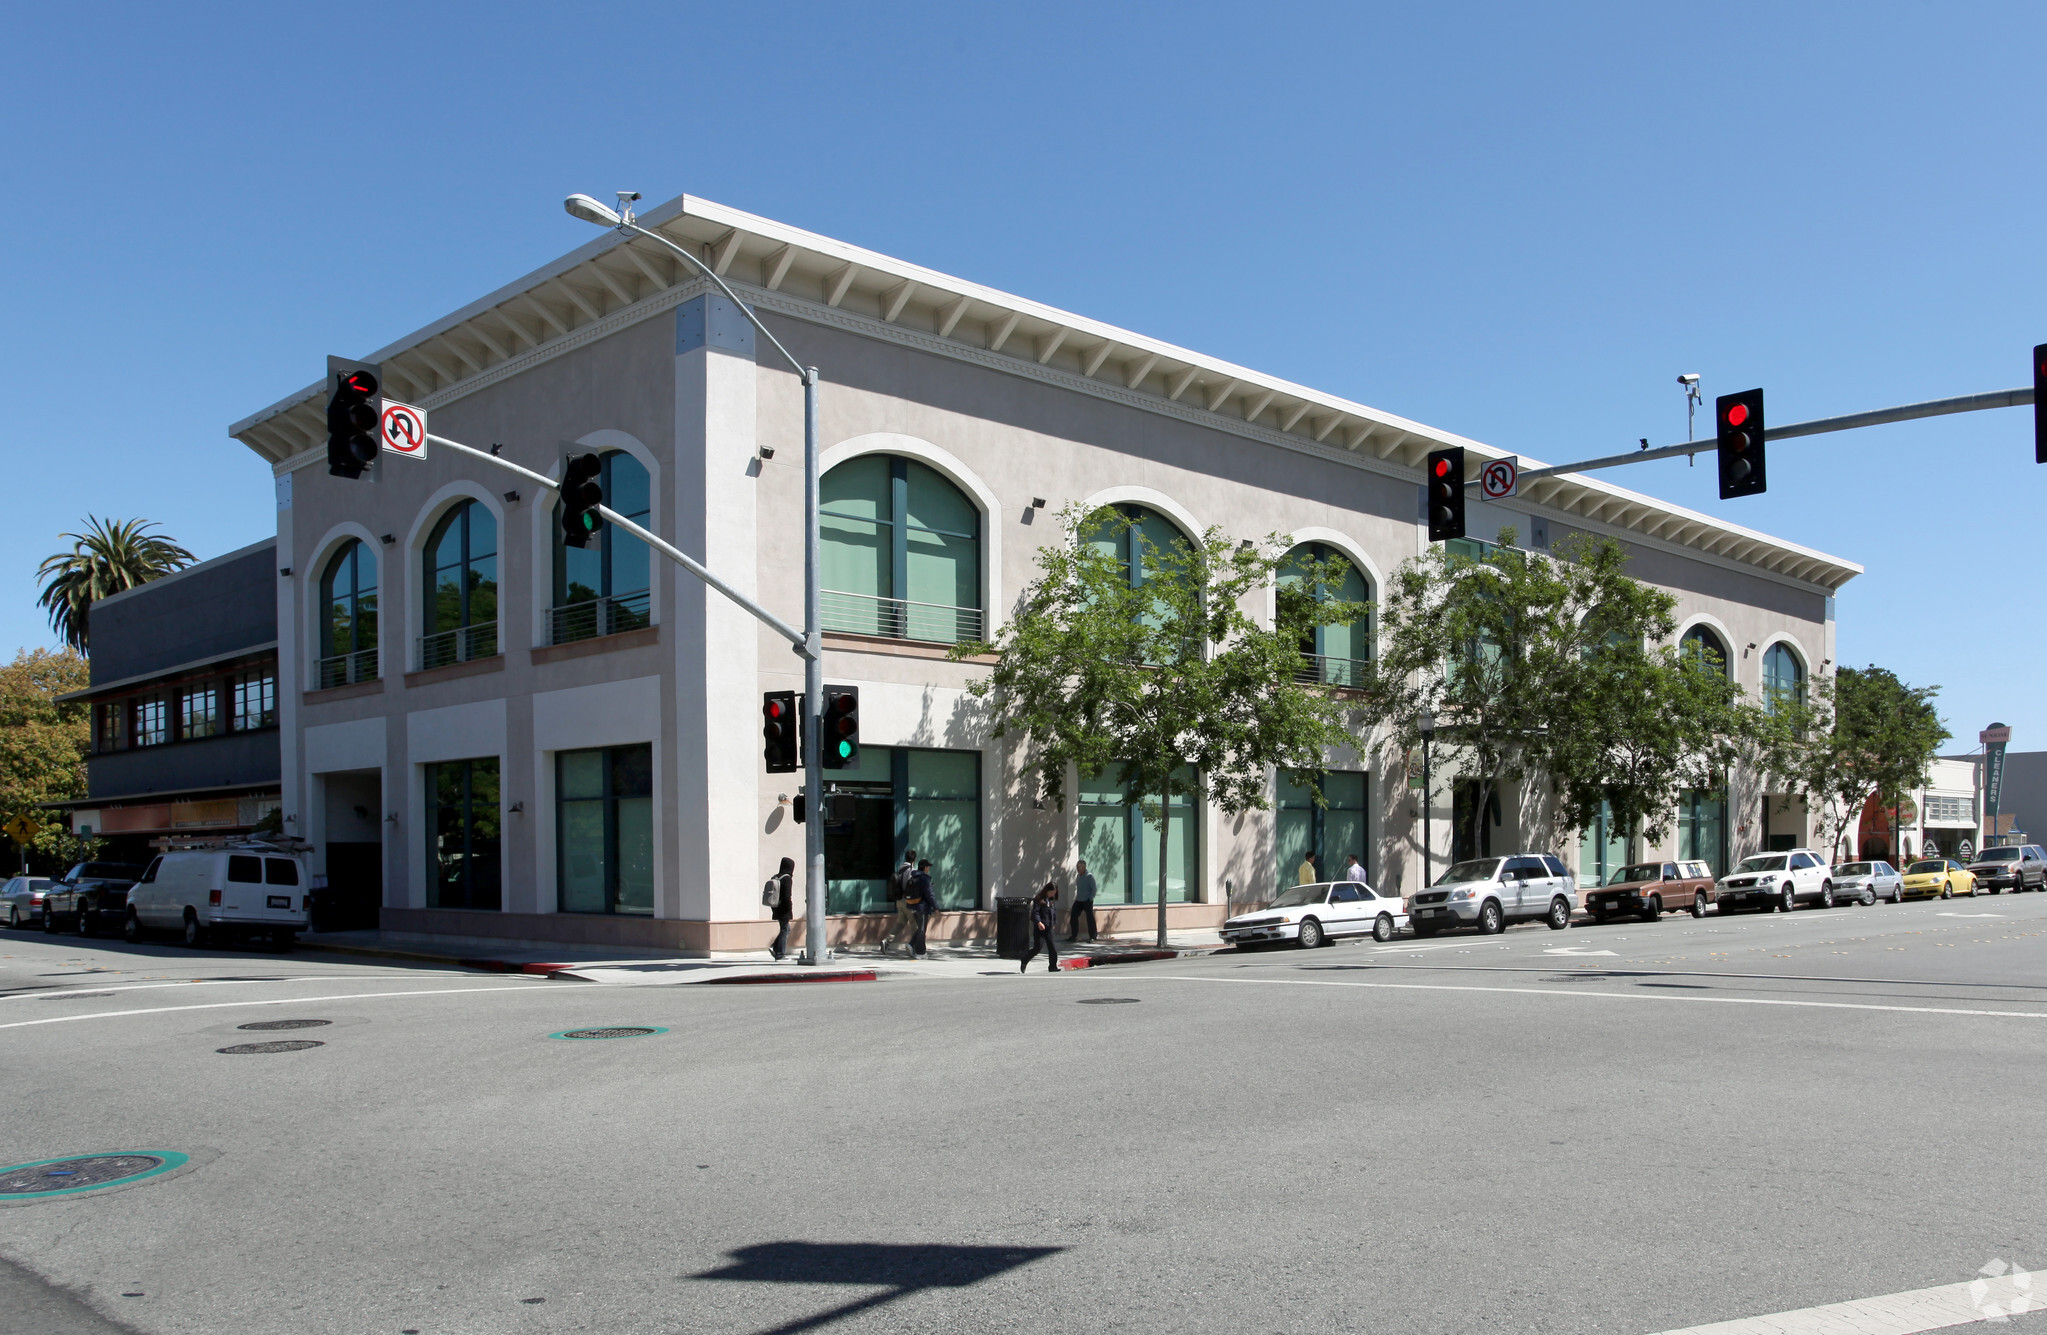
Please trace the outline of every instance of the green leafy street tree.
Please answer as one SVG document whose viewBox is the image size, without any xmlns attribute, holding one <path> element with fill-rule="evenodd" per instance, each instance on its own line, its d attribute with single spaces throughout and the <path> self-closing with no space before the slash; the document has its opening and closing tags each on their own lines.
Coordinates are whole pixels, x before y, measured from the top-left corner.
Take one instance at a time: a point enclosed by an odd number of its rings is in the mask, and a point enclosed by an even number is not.
<svg viewBox="0 0 2047 1335">
<path fill-rule="evenodd" d="M 1626 549 L 1613 539 L 1573 534 L 1547 554 L 1520 549 L 1505 529 L 1500 543 L 1475 556 L 1440 546 L 1405 564 L 1390 582 L 1384 605 L 1375 711 L 1401 745 L 1417 743 L 1424 714 L 1435 719 L 1437 749 L 1477 786 L 1471 810 L 1484 814 L 1505 784 L 1546 783 L 1558 826 L 1583 829 L 1607 803 L 1618 826 L 1659 842 L 1667 834 L 1680 789 L 1714 783 L 1753 724 L 1723 674 L 1700 672 L 1663 644 L 1674 631 L 1672 596 L 1626 575 Z"/>
<path fill-rule="evenodd" d="M 1939 746 L 1950 737 L 1933 703 L 1939 686 L 1911 687 L 1889 670 L 1872 665 L 1863 669 L 1841 668 L 1832 676 L 1815 677 L 1809 699 L 1786 697 L 1770 702 L 1765 763 L 1788 789 L 1787 799 L 1804 797 L 1809 808 L 1823 811 L 1835 862 L 1839 859 L 1846 834 L 1873 795 L 1892 800 L 1926 783 Z"/>
<path fill-rule="evenodd" d="M 82 796 L 85 791 L 85 758 L 90 746 L 89 707 L 82 702 L 58 703 L 56 696 L 88 686 L 89 672 L 85 660 L 74 651 L 40 649 L 19 651 L 12 663 L 0 668 L 0 825 L 24 815 L 43 827 L 31 845 L 41 861 L 52 863 L 68 855 L 76 843 L 51 812 L 39 809 L 40 803 Z"/>
<path fill-rule="evenodd" d="M 91 604 L 96 600 L 148 582 L 192 563 L 194 555 L 173 541 L 150 532 L 156 525 L 143 520 L 105 521 L 89 516 L 86 532 L 59 535 L 72 541 L 72 549 L 46 558 L 38 567 L 37 578 L 45 581 L 36 602 L 46 611 L 51 625 L 66 645 L 82 654 L 89 653 L 89 618 Z"/>
<path fill-rule="evenodd" d="M 1166 944 L 1169 846 L 1174 796 L 1202 796 L 1227 814 L 1268 807 L 1271 766 L 1320 770 L 1328 747 L 1356 743 L 1340 717 L 1347 706 L 1326 689 L 1303 683 L 1302 646 L 1318 626 L 1355 621 L 1366 607 L 1328 597 L 1326 590 L 1343 587 L 1342 561 L 1287 562 L 1288 580 L 1275 581 L 1291 542 L 1280 534 L 1242 545 L 1213 527 L 1198 540 L 1155 544 L 1126 514 L 1070 508 L 1060 516 L 1066 539 L 1039 549 L 1039 572 L 996 642 L 956 645 L 952 656 L 996 655 L 996 668 L 969 689 L 993 702 L 994 736 L 1018 736 L 1044 793 L 1063 809 L 1068 766 L 1091 778 L 1116 765 L 1158 833 L 1157 941 Z M 1269 629 L 1244 610 L 1247 599 L 1262 601 L 1270 592 L 1277 612 Z"/>
</svg>

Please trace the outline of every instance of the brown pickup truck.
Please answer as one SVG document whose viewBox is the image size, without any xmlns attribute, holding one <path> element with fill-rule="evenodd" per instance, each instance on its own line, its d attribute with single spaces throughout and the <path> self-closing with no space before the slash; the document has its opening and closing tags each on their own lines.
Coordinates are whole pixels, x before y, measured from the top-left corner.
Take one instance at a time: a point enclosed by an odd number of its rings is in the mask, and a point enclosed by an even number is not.
<svg viewBox="0 0 2047 1335">
<path fill-rule="evenodd" d="M 1660 861 L 1630 865 L 1616 871 L 1605 886 L 1583 892 L 1583 903 L 1597 922 L 1627 913 L 1653 922 L 1665 911 L 1689 910 L 1694 917 L 1703 917 L 1712 897 L 1715 882 L 1708 866 L 1701 861 Z"/>
</svg>

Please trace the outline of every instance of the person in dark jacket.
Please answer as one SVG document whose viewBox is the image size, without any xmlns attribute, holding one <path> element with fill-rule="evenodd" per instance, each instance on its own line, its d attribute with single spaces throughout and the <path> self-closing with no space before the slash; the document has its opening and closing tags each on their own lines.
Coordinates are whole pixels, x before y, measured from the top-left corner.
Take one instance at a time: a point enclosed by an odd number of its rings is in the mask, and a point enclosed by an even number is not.
<svg viewBox="0 0 2047 1335">
<path fill-rule="evenodd" d="M 1048 955 L 1048 972 L 1058 972 L 1058 955 L 1056 947 L 1057 901 L 1058 890 L 1055 883 L 1050 882 L 1032 899 L 1031 908 L 1032 941 L 1022 960 L 1019 973 L 1027 972 L 1028 964 L 1042 948 Z"/>
<path fill-rule="evenodd" d="M 769 882 L 767 888 L 775 894 L 771 905 L 771 915 L 778 925 L 777 935 L 771 947 L 772 956 L 778 960 L 785 958 L 793 911 L 793 873 L 795 864 L 792 858 L 783 857 L 778 872 Z"/>
<path fill-rule="evenodd" d="M 915 927 L 909 945 L 912 956 L 922 958 L 926 953 L 926 932 L 929 920 L 939 907 L 933 886 L 930 860 L 926 859 L 920 862 L 912 876 L 905 901 L 915 913 Z"/>
</svg>

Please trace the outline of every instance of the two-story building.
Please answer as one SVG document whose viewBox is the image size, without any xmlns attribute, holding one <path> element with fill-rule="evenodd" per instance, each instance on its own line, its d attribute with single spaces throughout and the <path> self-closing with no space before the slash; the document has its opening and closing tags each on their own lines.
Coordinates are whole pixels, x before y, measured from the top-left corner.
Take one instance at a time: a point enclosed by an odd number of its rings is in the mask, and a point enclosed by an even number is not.
<svg viewBox="0 0 2047 1335">
<path fill-rule="evenodd" d="M 950 645 L 998 631 L 1067 506 L 1116 507 L 1161 542 L 1219 525 L 1245 538 L 1275 532 L 1350 562 L 1363 600 L 1426 544 L 1419 516 L 1420 462 L 1431 448 L 1461 443 L 1482 461 L 1504 451 L 1273 376 L 696 198 L 681 197 L 643 217 L 726 277 L 800 359 L 821 369 L 826 680 L 862 687 L 863 746 L 857 770 L 836 772 L 826 854 L 834 937 L 871 940 L 888 867 L 908 847 L 935 860 L 944 934 L 981 934 L 994 895 L 1034 887 L 1088 858 L 1109 920 L 1150 917 L 1160 852 L 1120 775 L 1077 776 L 1066 808 L 1042 802 L 966 687 L 986 665 L 947 661 Z M 615 530 L 588 549 L 563 548 L 552 495 L 451 450 L 380 461 L 359 481 L 328 475 L 322 382 L 313 383 L 230 428 L 277 476 L 276 592 L 287 827 L 321 849 L 378 844 L 386 928 L 714 952 L 762 946 L 771 934 L 758 890 L 781 856 L 803 853 L 790 805 L 798 777 L 763 773 L 760 693 L 801 686 L 801 660 L 741 610 Z M 761 353 L 744 315 L 658 245 L 611 232 L 375 353 L 386 394 L 427 408 L 432 430 L 557 477 L 569 452 L 600 452 L 607 500 L 793 622 L 802 609 L 802 391 L 787 365 Z M 1508 503 L 1471 505 L 1474 539 L 1508 525 L 1538 548 L 1578 530 L 1620 538 L 1638 575 L 1677 596 L 1684 638 L 1756 692 L 1795 689 L 1834 658 L 1833 593 L 1859 566 L 1583 475 L 1541 479 Z M 1234 902 L 1268 897 L 1312 847 L 1331 865 L 1360 852 L 1377 880 L 1415 886 L 1422 814 L 1401 756 L 1367 744 L 1326 758 L 1326 809 L 1306 801 L 1294 775 L 1274 775 L 1274 810 L 1227 818 L 1189 799 L 1164 857 L 1174 923 L 1216 923 Z M 1688 797 L 1676 841 L 1717 863 L 1798 830 L 1769 810 L 1751 775 Z M 1312 669 L 1338 685 L 1373 655 L 1371 618 L 1323 632 Z M 1616 854 L 1597 829 L 1556 850 L 1596 877 Z M 1442 865 L 1460 789 L 1451 781 L 1429 795 Z"/>
</svg>

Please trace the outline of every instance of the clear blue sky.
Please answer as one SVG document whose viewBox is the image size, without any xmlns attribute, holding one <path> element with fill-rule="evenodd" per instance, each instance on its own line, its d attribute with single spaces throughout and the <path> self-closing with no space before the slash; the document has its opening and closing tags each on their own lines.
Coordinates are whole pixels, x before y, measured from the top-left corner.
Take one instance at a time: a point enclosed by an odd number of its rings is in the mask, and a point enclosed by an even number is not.
<svg viewBox="0 0 2047 1335">
<path fill-rule="evenodd" d="M 591 237 L 558 207 L 566 191 L 691 192 L 1264 369 L 1498 445 L 1556 461 L 1682 437 L 1681 371 L 1701 372 L 1709 395 L 1763 384 L 1777 422 L 2025 383 L 2030 346 L 2047 340 L 2047 9 L 2037 4 L 1874 3 L 1859 5 L 664 5 L 28 6 L 14 9 L 0 59 L 0 108 L 10 129 L 0 239 L 10 523 L 0 530 L 0 647 L 48 643 L 32 569 L 85 514 L 152 518 L 204 558 L 256 541 L 274 524 L 268 471 L 225 426 L 318 377 L 324 354 L 362 355 Z M 1768 496 L 1721 503 L 1710 465 L 1671 461 L 1607 474 L 1623 484 L 1857 560 L 1869 568 L 1840 598 L 1840 658 L 1939 685 L 1957 751 L 1994 717 L 2015 724 L 2017 748 L 2047 748 L 2047 714 L 2034 687 L 2047 642 L 2035 589 L 2047 469 L 2034 466 L 2022 408 L 1774 445 Z"/>
</svg>

